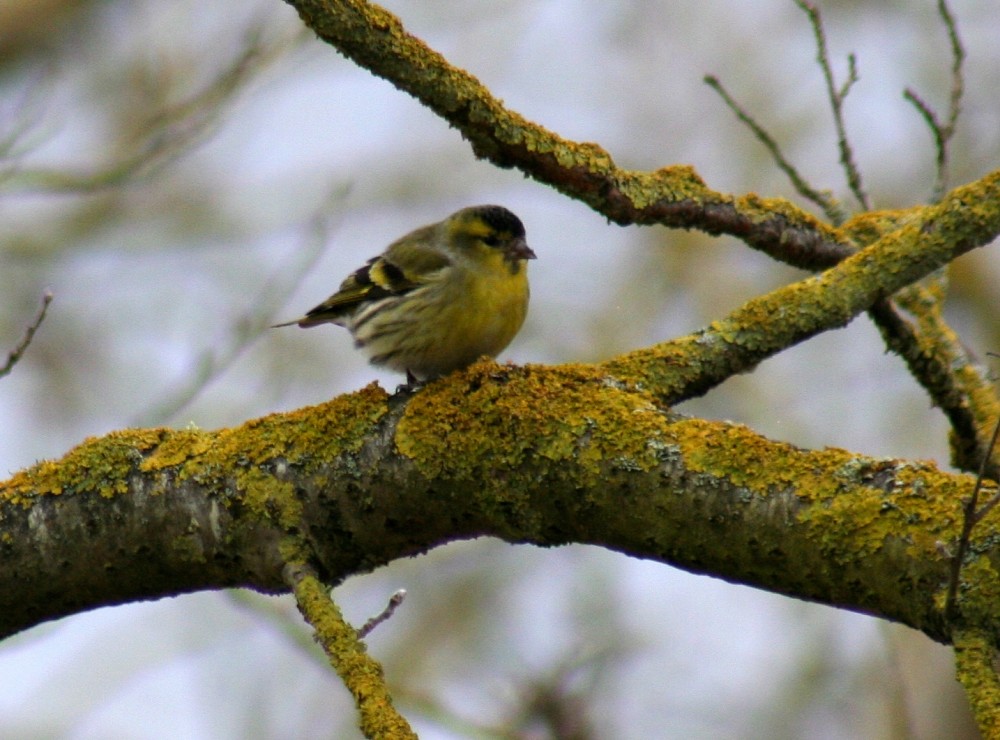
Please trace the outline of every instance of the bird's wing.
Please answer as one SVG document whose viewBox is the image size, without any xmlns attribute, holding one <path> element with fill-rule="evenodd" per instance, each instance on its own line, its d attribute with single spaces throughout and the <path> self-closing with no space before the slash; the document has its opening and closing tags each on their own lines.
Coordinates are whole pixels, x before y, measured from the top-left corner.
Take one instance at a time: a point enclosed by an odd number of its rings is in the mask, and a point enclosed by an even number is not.
<svg viewBox="0 0 1000 740">
<path fill-rule="evenodd" d="M 303 328 L 329 322 L 336 322 L 364 304 L 394 295 L 401 295 L 430 280 L 451 263 L 447 255 L 427 244 L 432 234 L 422 234 L 417 231 L 392 243 L 383 254 L 372 259 L 345 279 L 337 291 L 325 301 L 312 309 L 296 323 Z"/>
</svg>

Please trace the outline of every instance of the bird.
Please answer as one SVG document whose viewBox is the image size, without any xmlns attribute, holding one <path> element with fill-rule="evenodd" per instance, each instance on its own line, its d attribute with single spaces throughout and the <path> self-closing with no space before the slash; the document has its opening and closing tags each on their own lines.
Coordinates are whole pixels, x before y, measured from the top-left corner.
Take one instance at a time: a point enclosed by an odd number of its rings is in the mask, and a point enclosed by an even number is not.
<svg viewBox="0 0 1000 740">
<path fill-rule="evenodd" d="M 365 352 L 371 364 L 406 374 L 408 385 L 436 378 L 469 365 L 484 356 L 495 357 L 513 340 L 525 320 L 529 299 L 527 261 L 537 257 L 527 243 L 524 225 L 514 213 L 498 204 L 466 207 L 438 222 L 420 227 L 391 243 L 381 255 L 372 258 L 345 279 L 334 294 L 299 318 L 274 327 L 297 325 L 304 328 L 330 323 L 349 329 L 356 347 Z"/>
</svg>

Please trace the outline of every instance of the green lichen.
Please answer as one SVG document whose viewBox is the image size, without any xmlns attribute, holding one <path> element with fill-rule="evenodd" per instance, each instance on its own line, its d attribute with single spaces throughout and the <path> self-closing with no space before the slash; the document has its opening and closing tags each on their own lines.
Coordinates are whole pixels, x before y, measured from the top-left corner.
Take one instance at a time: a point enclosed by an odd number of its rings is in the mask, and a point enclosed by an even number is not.
<svg viewBox="0 0 1000 740">
<path fill-rule="evenodd" d="M 799 520 L 810 525 L 810 537 L 831 562 L 845 564 L 880 551 L 890 541 L 896 543 L 902 538 L 905 549 L 914 560 L 940 560 L 940 543 L 955 541 L 960 519 L 960 501 L 971 490 L 972 480 L 943 473 L 931 464 L 860 458 L 845 450 L 830 448 L 811 452 L 764 438 L 743 426 L 692 419 L 676 423 L 672 431 L 681 449 L 686 468 L 693 472 L 707 474 L 710 479 L 724 479 L 758 497 L 791 491 L 802 504 L 797 515 Z M 894 483 L 888 489 L 878 482 L 883 479 Z"/>
<path fill-rule="evenodd" d="M 997 566 L 989 557 L 980 556 L 964 564 L 960 575 L 961 580 L 958 598 L 958 608 L 965 622 L 975 624 L 995 624 L 997 605 L 1000 601 L 1000 571 Z"/>
<path fill-rule="evenodd" d="M 905 209 L 891 210 L 869 211 L 856 214 L 840 227 L 840 232 L 853 242 L 861 246 L 866 246 L 920 217 L 926 207 L 919 206 Z"/>
<path fill-rule="evenodd" d="M 170 543 L 171 553 L 180 560 L 188 563 L 203 564 L 207 562 L 203 539 L 199 535 L 196 531 L 193 531 L 186 535 L 175 537 Z"/>
<path fill-rule="evenodd" d="M 302 503 L 296 495 L 295 487 L 291 483 L 279 480 L 271 474 L 256 468 L 241 470 L 236 476 L 237 489 L 241 495 L 241 501 L 258 520 L 272 522 L 288 532 L 301 524 Z"/>
</svg>

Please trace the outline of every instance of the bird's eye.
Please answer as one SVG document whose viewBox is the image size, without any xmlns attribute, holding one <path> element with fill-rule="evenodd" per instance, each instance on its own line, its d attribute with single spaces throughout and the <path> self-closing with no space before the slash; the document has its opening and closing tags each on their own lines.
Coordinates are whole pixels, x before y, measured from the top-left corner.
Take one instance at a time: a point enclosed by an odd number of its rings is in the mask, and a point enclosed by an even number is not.
<svg viewBox="0 0 1000 740">
<path fill-rule="evenodd" d="M 501 242 L 501 238 L 495 234 L 491 234 L 483 237 L 483 242 L 488 246 L 494 248 L 500 246 Z"/>
</svg>

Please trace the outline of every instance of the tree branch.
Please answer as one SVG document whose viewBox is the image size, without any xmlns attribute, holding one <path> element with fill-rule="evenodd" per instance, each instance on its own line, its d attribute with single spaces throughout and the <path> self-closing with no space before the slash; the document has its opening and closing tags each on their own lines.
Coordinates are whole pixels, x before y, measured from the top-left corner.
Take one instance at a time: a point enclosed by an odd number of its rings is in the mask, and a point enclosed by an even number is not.
<svg viewBox="0 0 1000 740">
<path fill-rule="evenodd" d="M 853 318 L 904 287 L 934 272 L 961 254 L 992 241 L 1000 231 L 1000 169 L 973 184 L 955 190 L 938 205 L 913 210 L 908 218 L 894 221 L 895 230 L 825 272 L 751 300 L 725 318 L 692 335 L 631 352 L 606 363 L 607 370 L 615 376 L 642 384 L 664 403 L 671 404 L 701 395 L 738 372 L 746 372 L 763 360 L 820 332 L 848 324 Z M 859 231 L 859 222 L 852 219 L 844 228 Z M 970 209 L 969 203 L 983 204 Z"/>
<path fill-rule="evenodd" d="M 1000 679 L 997 672 L 998 655 L 995 642 L 982 633 L 969 630 L 964 630 L 955 636 L 955 649 L 957 676 L 966 693 L 983 738 L 993 738 L 1000 736 Z"/>
<path fill-rule="evenodd" d="M 658 224 L 678 228 L 696 228 L 711 234 L 729 234 L 778 259 L 808 270 L 831 266 L 855 250 L 835 231 L 784 199 L 763 199 L 753 194 L 736 197 L 710 190 L 690 166 L 672 166 L 649 172 L 620 169 L 598 144 L 571 142 L 505 108 L 472 74 L 454 66 L 419 39 L 407 33 L 398 19 L 379 6 L 359 0 L 287 0 L 310 28 L 347 57 L 417 99 L 462 133 L 478 156 L 502 167 L 516 167 L 531 177 L 585 203 L 617 224 Z"/>
<path fill-rule="evenodd" d="M 489 535 L 542 545 L 589 543 L 782 593 L 899 620 L 943 642 L 950 638 L 940 607 L 950 565 L 939 544 L 955 540 L 971 477 L 943 473 L 928 463 L 869 459 L 840 450 L 808 451 L 765 439 L 738 425 L 681 418 L 661 412 L 648 394 L 625 388 L 597 369 L 585 367 L 515 368 L 485 362 L 436 382 L 411 396 L 389 396 L 375 386 L 320 406 L 268 417 L 218 432 L 132 430 L 85 442 L 58 462 L 43 462 L 1 485 L 0 635 L 8 635 L 48 619 L 103 605 L 209 588 L 243 586 L 271 592 L 285 590 L 283 540 L 293 531 L 305 543 L 321 580 L 329 583 L 455 539 Z M 962 617 L 984 624 L 996 619 L 990 571 L 975 565 L 994 556 L 995 518 L 991 515 L 975 530 L 960 597 Z"/>
<path fill-rule="evenodd" d="M 316 629 L 316 635 L 332 666 L 353 696 L 359 711 L 360 727 L 366 738 L 402 740 L 417 739 L 407 721 L 396 710 L 384 678 L 382 666 L 368 654 L 358 632 L 344 618 L 325 587 L 310 568 L 302 563 L 292 563 L 286 570 L 286 576 L 302 615 Z"/>
<path fill-rule="evenodd" d="M 776 166 L 784 172 L 795 189 L 800 195 L 820 208 L 831 223 L 837 227 L 846 220 L 846 214 L 842 206 L 829 191 L 821 191 L 813 188 L 786 157 L 777 142 L 757 120 L 732 97 L 715 75 L 706 75 L 703 81 L 720 95 L 726 105 L 736 114 L 740 121 L 749 127 L 755 136 L 768 150 Z"/>
<path fill-rule="evenodd" d="M 303 530 L 322 564 L 321 576 L 326 582 L 457 537 L 488 534 L 541 543 L 588 541 L 697 569 L 708 557 L 697 541 L 693 553 L 671 539 L 670 549 L 645 549 L 648 542 L 668 542 L 647 528 L 636 543 L 625 531 L 606 532 L 597 520 L 567 531 L 519 498 L 546 495 L 537 482 L 557 473 L 546 466 L 521 468 L 540 449 L 542 462 L 580 454 L 581 475 L 593 472 L 584 450 L 612 468 L 603 477 L 579 479 L 572 492 L 614 490 L 617 460 L 628 468 L 650 451 L 645 447 L 606 457 L 616 447 L 592 447 L 590 424 L 599 418 L 607 398 L 588 398 L 585 418 L 557 450 L 551 449 L 570 417 L 560 408 L 585 386 L 625 395 L 613 401 L 653 412 L 648 403 L 682 400 L 806 337 L 845 323 L 878 300 L 991 238 L 1000 224 L 996 209 L 999 172 L 954 192 L 939 205 L 922 210 L 891 233 L 829 271 L 751 301 L 728 318 L 695 335 L 634 352 L 598 367 L 506 372 L 493 366 L 425 388 L 406 403 L 395 399 L 393 409 L 412 425 L 424 423 L 445 409 L 459 416 L 430 436 L 440 448 L 417 473 L 408 460 L 424 458 L 411 447 L 414 435 L 372 423 L 389 412 L 388 399 L 376 388 L 336 401 L 318 418 L 314 410 L 275 416 L 219 433 L 155 430 L 124 431 L 81 446 L 59 464 L 44 463 L 5 484 L 0 583 L 12 584 L 0 598 L 0 634 L 7 634 L 43 619 L 102 604 L 204 588 L 247 585 L 263 590 L 283 590 L 283 558 L 276 545 L 290 531 Z M 530 386 L 513 397 L 512 419 L 523 420 L 541 405 L 552 415 L 522 429 L 502 454 L 489 451 L 489 438 L 478 439 L 483 448 L 451 449 L 458 432 L 492 414 L 464 396 L 485 387 L 512 386 L 515 376 Z M 484 509 L 464 511 L 451 492 L 456 473 L 444 473 L 451 465 L 483 464 L 472 478 L 481 495 L 485 478 L 510 484 L 479 503 Z M 790 587 L 782 577 L 756 585 L 809 598 L 823 598 L 824 589 Z M 855 602 L 841 584 L 825 583 L 846 604 L 904 618 L 878 602 Z M 929 612 L 904 619 L 942 640 L 946 632 Z M 317 473 L 308 461 L 333 448 L 348 457 Z M 638 419 L 631 410 L 603 429 L 633 430 Z M 726 556 L 716 563 L 726 577 L 756 579 L 758 570 L 730 572 Z M 431 388 L 463 389 L 438 409 Z M 27 572 L 46 586 L 44 592 L 16 588 Z M 666 451 L 675 443 L 642 436 L 642 444 Z M 346 492 L 333 513 L 319 503 Z M 635 516 L 657 521 L 656 510 L 639 509 Z M 419 499 L 442 496 L 440 511 Z M 365 474 L 340 478 L 345 464 Z M 368 505 L 385 504 L 373 522 Z M 709 427 L 715 434 L 727 437 L 730 427 Z M 409 501 L 397 488 L 413 485 Z M 558 504 L 558 511 L 577 506 L 568 500 Z M 950 514 L 934 519 L 947 529 Z M 693 500 L 688 515 L 702 510 Z"/>
<path fill-rule="evenodd" d="M 825 269 L 919 217 L 918 209 L 860 214 L 839 229 L 828 227 L 783 199 L 764 200 L 753 194 L 735 197 L 710 190 L 690 167 L 674 166 L 650 172 L 623 170 L 615 165 L 610 155 L 596 144 L 570 142 L 508 110 L 472 75 L 449 64 L 442 56 L 405 31 L 398 19 L 378 6 L 358 0 L 289 0 L 309 27 L 352 60 L 421 101 L 462 133 L 477 155 L 503 167 L 517 167 L 526 174 L 586 204 L 618 224 L 658 224 L 678 228 L 696 228 L 711 234 L 727 233 L 782 262 L 810 270 Z M 994 239 L 1000 214 L 996 172 L 978 183 L 980 192 L 955 190 L 948 207 L 924 213 L 926 225 L 948 222 L 947 230 L 959 236 L 960 250 Z M 727 325 L 725 337 L 744 342 L 745 357 L 733 362 L 731 341 L 724 344 L 727 361 L 697 378 L 679 381 L 665 397 L 676 398 L 703 393 L 734 372 L 741 372 L 774 351 L 772 346 L 758 346 L 754 332 Z M 993 403 L 975 409 L 974 397 L 957 398 L 940 393 L 940 384 L 934 377 L 915 375 L 955 422 L 957 461 L 971 460 L 974 468 L 980 458 L 964 452 L 982 449 L 985 436 L 968 437 L 968 418 L 958 407 L 973 407 L 973 414 L 980 417 Z M 817 14 L 813 25 L 839 131 L 843 135 L 842 102 L 857 74 L 852 59 L 847 81 L 838 88 L 834 83 Z M 907 342 L 911 334 L 894 333 L 900 322 L 880 323 L 887 313 L 876 311 L 872 316 L 892 348 L 901 353 L 912 371 L 928 368 L 913 359 L 923 350 Z M 846 139 L 841 135 L 841 153 L 853 190 L 863 204 L 867 200 Z M 978 203 L 975 218 L 983 228 L 964 229 L 969 202 Z M 672 358 L 663 353 L 643 371 L 661 370 Z M 795 342 L 812 335 L 814 329 L 803 325 L 790 333 Z M 889 297 L 891 289 L 865 298 L 865 309 Z M 924 234 L 910 231 L 905 242 L 918 249 Z M 856 314 L 853 307 L 841 315 L 841 326 Z M 814 19 L 815 5 L 798 2 Z M 983 383 L 961 383 L 972 391 Z"/>
<path fill-rule="evenodd" d="M 852 149 L 846 133 L 843 112 L 843 104 L 851 88 L 859 79 L 857 72 L 856 59 L 852 53 L 848 57 L 848 77 L 839 88 L 835 82 L 827 48 L 826 37 L 818 7 L 814 4 L 805 0 L 795 0 L 796 4 L 806 12 L 812 25 L 817 48 L 817 60 L 823 72 L 838 138 L 838 145 L 840 152 L 840 160 L 850 188 L 861 206 L 866 211 L 871 209 L 870 200 L 862 185 L 860 170 L 855 163 Z"/>
</svg>

